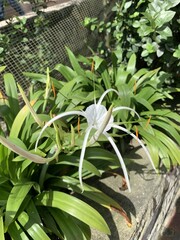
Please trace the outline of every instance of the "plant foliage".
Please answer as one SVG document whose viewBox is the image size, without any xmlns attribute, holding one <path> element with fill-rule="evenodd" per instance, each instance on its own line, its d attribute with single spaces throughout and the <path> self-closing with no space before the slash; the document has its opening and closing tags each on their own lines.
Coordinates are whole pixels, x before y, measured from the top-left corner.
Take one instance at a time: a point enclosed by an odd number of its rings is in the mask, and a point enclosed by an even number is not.
<svg viewBox="0 0 180 240">
<path fill-rule="evenodd" d="M 12 239 L 61 239 L 90 239 L 90 228 L 94 228 L 109 235 L 110 233 L 108 226 L 100 214 L 92 207 L 79 198 L 82 194 L 84 198 L 90 199 L 109 209 L 116 209 L 125 217 L 129 224 L 131 223 L 126 214 L 119 204 L 111 198 L 99 190 L 87 184 L 84 185 L 84 192 L 82 193 L 78 178 L 79 153 L 78 149 L 81 149 L 81 134 L 77 134 L 74 126 L 74 120 L 70 119 L 66 122 L 59 122 L 54 124 L 54 128 L 49 129 L 45 132 L 43 140 L 37 152 L 35 152 L 35 144 L 40 129 L 53 113 L 60 108 L 50 110 L 52 106 L 59 106 L 56 102 L 57 96 L 55 96 L 51 86 L 59 86 L 57 81 L 50 78 L 47 70 L 46 82 L 46 86 L 44 90 L 33 91 L 33 86 L 31 87 L 28 99 L 20 86 L 19 87 L 20 95 L 18 92 L 15 81 L 12 75 L 8 73 L 4 73 L 4 81 L 6 92 L 6 97 L 1 94 L 0 107 L 1 113 L 4 123 L 1 129 L 0 140 L 0 202 L 1 216 L 0 214 L 1 239 L 10 237 Z M 98 150 L 98 157 L 95 149 L 90 152 L 87 148 L 82 176 L 86 179 L 92 176 L 100 176 L 105 170 L 117 167 L 118 161 L 115 155 L 105 150 Z M 51 159 L 50 163 L 43 164 L 39 164 L 44 159 Z M 21 109 L 19 98 L 23 98 L 25 104 Z M 98 164 L 94 164 L 91 158 L 95 158 Z M 62 82 L 59 85 L 63 88 L 66 84 Z M 105 163 L 103 166 L 101 162 Z"/>
<path fill-rule="evenodd" d="M 177 66 L 179 66 L 179 38 L 180 20 L 179 22 L 180 1 L 176 0 L 172 1 L 168 0 L 152 0 L 144 1 L 140 0 L 138 1 L 124 0 L 118 2 L 112 9 L 112 11 L 109 17 L 103 21 L 100 21 L 96 18 L 85 18 L 84 25 L 92 31 L 97 31 L 102 38 L 98 46 L 99 53 L 108 57 L 111 53 L 113 51 L 117 52 L 121 56 L 123 60 L 128 59 L 131 55 L 131 53 L 136 53 L 139 61 L 140 65 L 148 66 L 152 69 L 160 67 L 165 71 L 173 75 L 173 80 L 176 80 L 176 85 L 178 82 L 179 72 Z"/>
</svg>

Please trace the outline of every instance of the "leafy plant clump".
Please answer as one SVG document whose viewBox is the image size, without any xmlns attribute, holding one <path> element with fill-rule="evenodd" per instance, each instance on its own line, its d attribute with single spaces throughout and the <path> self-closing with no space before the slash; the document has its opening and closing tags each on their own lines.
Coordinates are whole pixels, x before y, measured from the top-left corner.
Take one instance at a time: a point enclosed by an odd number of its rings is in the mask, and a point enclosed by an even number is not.
<svg viewBox="0 0 180 240">
<path fill-rule="evenodd" d="M 144 1 L 140 0 L 138 1 L 124 0 L 118 2 L 112 9 L 112 11 L 109 17 L 103 21 L 100 21 L 96 18 L 85 18 L 84 25 L 92 31 L 98 31 L 101 40 L 98 46 L 98 52 L 107 57 L 111 54 L 112 51 L 116 52 L 122 59 L 127 61 L 132 53 L 136 53 L 140 67 L 144 66 L 148 66 L 152 69 L 159 67 L 172 75 L 171 80 L 176 82 L 176 86 L 178 83 L 179 73 L 178 69 L 180 56 L 179 53 L 179 35 L 180 23 L 179 19 L 180 1 L 178 0 L 173 1 L 165 0 L 152 0 Z"/>
<path fill-rule="evenodd" d="M 106 234 L 111 234 L 108 226 L 103 218 L 96 210 L 81 199 L 81 195 L 85 198 L 89 199 L 109 209 L 115 209 L 126 218 L 128 225 L 132 224 L 124 211 L 118 203 L 98 189 L 85 183 L 83 185 L 84 189 L 83 194 L 78 178 L 78 172 L 80 153 L 83 136 L 83 129 L 78 128 L 78 119 L 68 119 L 65 121 L 59 121 L 53 124 L 54 128 L 48 128 L 44 134 L 37 151 L 35 151 L 35 144 L 41 129 L 46 121 L 50 120 L 53 114 L 60 110 L 58 106 L 58 98 L 54 91 L 60 89 L 68 89 L 64 82 L 60 82 L 50 77 L 48 71 L 45 77 L 46 87 L 44 90 L 36 90 L 31 86 L 28 99 L 20 86 L 18 88 L 25 103 L 24 107 L 20 107 L 19 96 L 14 78 L 10 73 L 4 73 L 4 81 L 6 92 L 6 97 L 1 93 L 0 104 L 0 116 L 4 119 L 4 124 L 0 131 L 0 197 L 0 239 L 35 239 L 91 239 L 91 233 L 90 228 L 94 228 Z M 99 148 L 96 144 L 93 148 L 87 148 L 83 165 L 82 178 L 87 179 L 93 176 L 99 176 L 108 169 L 113 169 L 119 166 L 118 159 L 115 154 Z"/>
</svg>

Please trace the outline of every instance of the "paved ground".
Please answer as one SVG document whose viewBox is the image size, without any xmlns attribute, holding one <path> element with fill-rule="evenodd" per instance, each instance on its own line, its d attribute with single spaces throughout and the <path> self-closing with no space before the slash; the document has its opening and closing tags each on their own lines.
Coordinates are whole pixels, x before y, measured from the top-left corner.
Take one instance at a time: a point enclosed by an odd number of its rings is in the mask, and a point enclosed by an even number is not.
<svg viewBox="0 0 180 240">
<path fill-rule="evenodd" d="M 119 213 L 112 211 L 111 212 L 98 206 L 95 206 L 100 213 L 105 219 L 111 231 L 111 236 L 105 235 L 93 230 L 92 233 L 92 240 L 180 240 L 180 190 L 176 196 L 178 186 L 178 182 L 177 178 L 173 173 L 168 176 L 155 174 L 145 155 L 141 148 L 137 147 L 132 154 L 135 158 L 128 168 L 129 169 L 132 192 L 125 191 L 121 191 L 120 188 L 122 180 L 120 175 L 116 177 L 110 176 L 106 176 L 94 183 L 94 185 L 116 200 L 123 208 L 131 219 L 132 223 L 131 227 L 128 226 L 126 221 Z M 168 216 L 166 216 L 168 211 Z"/>
</svg>

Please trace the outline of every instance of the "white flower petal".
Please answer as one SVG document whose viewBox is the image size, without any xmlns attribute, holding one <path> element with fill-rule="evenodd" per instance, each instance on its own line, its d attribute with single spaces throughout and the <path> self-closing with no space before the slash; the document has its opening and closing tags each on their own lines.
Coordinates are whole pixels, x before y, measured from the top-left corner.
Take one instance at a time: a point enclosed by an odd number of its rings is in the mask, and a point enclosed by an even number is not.
<svg viewBox="0 0 180 240">
<path fill-rule="evenodd" d="M 35 152 L 37 149 L 38 143 L 42 135 L 42 134 L 48 126 L 49 126 L 55 121 L 66 116 L 73 115 L 80 115 L 84 117 L 85 117 L 85 116 L 84 112 L 78 111 L 71 111 L 69 112 L 65 112 L 58 115 L 54 117 L 45 124 L 38 136 L 35 146 Z"/>
<path fill-rule="evenodd" d="M 90 132 L 91 132 L 92 128 L 93 127 L 88 127 L 86 131 L 85 137 L 84 138 L 82 147 L 80 156 L 79 169 L 79 180 L 82 191 L 82 192 L 84 191 L 83 187 L 82 178 L 82 174 L 83 162 L 86 148 Z"/>
<path fill-rule="evenodd" d="M 107 89 L 101 96 L 97 104 L 97 105 L 101 105 L 102 102 L 105 96 L 110 92 L 114 92 L 118 95 L 119 95 L 118 91 L 114 89 Z"/>
<path fill-rule="evenodd" d="M 123 159 L 120 152 L 117 147 L 112 137 L 110 137 L 108 133 L 104 133 L 104 134 L 107 138 L 111 144 L 120 162 L 124 175 L 127 185 L 129 191 L 131 192 L 131 189 L 128 175 L 126 167 Z"/>
<path fill-rule="evenodd" d="M 138 117 L 139 118 L 140 118 L 139 114 L 133 109 L 129 107 L 121 106 L 119 107 L 117 107 L 113 109 L 113 112 L 121 110 L 126 110 L 133 111 Z"/>
<path fill-rule="evenodd" d="M 112 127 L 116 128 L 125 132 L 132 136 L 135 140 L 136 139 L 141 146 L 144 150 L 147 156 L 151 163 L 151 164 L 155 171 L 156 171 L 156 169 L 154 165 L 153 161 L 149 153 L 149 152 L 145 146 L 142 142 L 138 137 L 135 136 L 137 135 L 135 135 L 126 129 L 122 127 L 115 124 L 113 124 Z"/>
</svg>

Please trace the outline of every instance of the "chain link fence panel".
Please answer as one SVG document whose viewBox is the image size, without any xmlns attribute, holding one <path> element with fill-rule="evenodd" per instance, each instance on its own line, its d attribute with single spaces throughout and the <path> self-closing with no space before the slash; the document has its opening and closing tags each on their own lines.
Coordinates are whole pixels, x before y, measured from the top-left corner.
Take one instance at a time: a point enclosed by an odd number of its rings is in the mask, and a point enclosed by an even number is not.
<svg viewBox="0 0 180 240">
<path fill-rule="evenodd" d="M 97 41 L 97 36 L 93 33 L 84 28 L 82 23 L 85 17 L 94 17 L 103 18 L 110 9 L 112 5 L 116 1 L 98 0 L 75 0 L 71 1 L 65 0 L 56 0 L 59 2 L 50 2 L 54 5 L 42 10 L 41 15 L 37 18 L 36 12 L 29 11 L 30 7 L 26 15 L 17 19 L 0 22 L 0 41 L 2 40 L 2 36 L 7 37 L 7 48 L 3 60 L 1 58 L 1 66 L 6 66 L 6 72 L 11 72 L 14 76 L 17 82 L 25 89 L 29 86 L 28 80 L 23 76 L 23 72 L 28 72 L 45 73 L 47 68 L 47 67 L 52 68 L 58 63 L 67 63 L 68 60 L 65 46 L 69 47 L 76 55 L 76 53 L 87 54 L 88 52 L 88 45 L 93 46 Z M 4 93 L 4 88 L 2 75 L 0 75 L 0 91 Z"/>
</svg>

